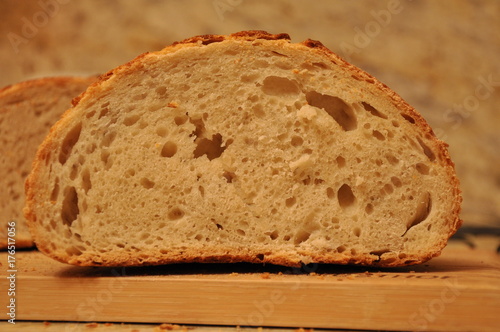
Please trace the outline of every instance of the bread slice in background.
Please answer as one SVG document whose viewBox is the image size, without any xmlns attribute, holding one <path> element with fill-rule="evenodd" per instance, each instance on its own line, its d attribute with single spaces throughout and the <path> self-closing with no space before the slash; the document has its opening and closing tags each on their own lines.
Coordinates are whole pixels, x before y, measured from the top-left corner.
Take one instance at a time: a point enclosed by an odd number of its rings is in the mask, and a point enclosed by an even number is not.
<svg viewBox="0 0 500 332">
<path fill-rule="evenodd" d="M 97 78 L 57 77 L 51 77 L 27 81 L 5 87 L 0 90 L 0 166 L 0 185 L 2 189 L 0 196 L 0 249 L 7 249 L 8 222 L 15 221 L 16 239 L 15 248 L 25 248 L 34 246 L 22 211 L 25 203 L 24 186 L 25 180 L 31 169 L 32 163 L 39 145 L 48 133 L 53 124 L 58 120 L 64 111 L 71 107 L 71 100 L 84 91 Z"/>
<path fill-rule="evenodd" d="M 461 198 L 456 175 L 445 144 L 437 139 L 423 118 L 394 92 L 371 76 L 341 59 L 315 40 L 294 44 L 286 34 L 273 35 L 260 31 L 247 31 L 228 36 L 214 35 L 194 37 L 172 45 L 158 52 L 145 54 L 109 72 L 87 90 L 53 128 L 41 146 L 26 184 L 27 200 L 25 213 L 38 248 L 51 257 L 70 264 L 111 266 L 146 265 L 186 262 L 261 262 L 293 266 L 310 263 L 328 263 L 397 266 L 421 263 L 439 254 L 461 223 L 459 216 Z"/>
</svg>

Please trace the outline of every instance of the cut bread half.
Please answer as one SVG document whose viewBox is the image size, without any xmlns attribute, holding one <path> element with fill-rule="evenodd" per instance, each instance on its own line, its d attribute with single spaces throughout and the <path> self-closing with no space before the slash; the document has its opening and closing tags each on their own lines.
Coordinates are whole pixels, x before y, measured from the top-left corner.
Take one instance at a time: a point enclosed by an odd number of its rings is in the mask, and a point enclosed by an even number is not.
<svg viewBox="0 0 500 332">
<path fill-rule="evenodd" d="M 9 244 L 18 248 L 28 248 L 34 245 L 23 214 L 23 208 L 25 204 L 24 186 L 25 180 L 30 171 L 38 147 L 63 112 L 71 106 L 71 100 L 85 90 L 97 78 L 54 77 L 31 80 L 23 82 L 0 89 L 0 160 L 1 168 L 0 184 L 2 191 L 0 198 L 0 250 L 7 249 Z"/>
<path fill-rule="evenodd" d="M 213 35 L 195 37 L 174 44 L 158 52 L 144 54 L 104 75 L 74 102 L 74 106 L 53 128 L 41 146 L 26 185 L 27 195 L 26 215 L 38 248 L 51 257 L 70 264 L 112 266 L 150 265 L 186 262 L 238 262 L 269 263 L 290 266 L 311 263 L 357 264 L 384 266 L 397 266 L 421 263 L 439 254 L 461 223 L 459 216 L 461 198 L 456 175 L 445 144 L 437 139 L 424 119 L 395 93 L 370 75 L 347 63 L 316 41 L 291 43 L 287 34 L 272 35 L 261 31 L 246 31 L 227 36 Z"/>
</svg>

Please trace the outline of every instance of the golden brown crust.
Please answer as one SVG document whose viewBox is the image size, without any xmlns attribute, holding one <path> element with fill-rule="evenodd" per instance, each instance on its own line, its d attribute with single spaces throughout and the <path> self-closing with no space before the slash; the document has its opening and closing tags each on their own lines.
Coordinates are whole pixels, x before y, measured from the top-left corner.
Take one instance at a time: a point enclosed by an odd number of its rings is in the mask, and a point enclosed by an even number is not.
<svg viewBox="0 0 500 332">
<path fill-rule="evenodd" d="M 409 105 L 395 92 L 372 76 L 347 62 L 331 51 L 318 41 L 308 39 L 294 47 L 307 47 L 312 51 L 325 57 L 335 64 L 342 67 L 351 74 L 355 80 L 368 82 L 390 98 L 392 102 L 401 112 L 402 118 L 416 126 L 425 137 L 439 153 L 436 157 L 445 168 L 452 184 L 455 203 L 446 224 L 451 225 L 447 239 L 442 243 L 436 246 L 434 251 L 423 254 L 416 257 L 401 257 L 396 256 L 386 257 L 373 255 L 341 257 L 337 255 L 306 253 L 316 262 L 321 263 L 370 265 L 375 266 L 396 266 L 416 264 L 424 262 L 440 254 L 441 248 L 445 246 L 446 240 L 453 235 L 462 223 L 459 217 L 461 201 L 459 182 L 454 170 L 454 165 L 449 156 L 446 143 L 439 140 L 425 120 L 414 108 Z M 194 262 L 244 262 L 277 264 L 288 266 L 299 266 L 301 262 L 300 255 L 293 258 L 276 255 L 264 255 L 258 251 L 238 254 L 216 253 L 207 254 L 197 251 L 184 253 L 166 259 L 155 257 L 150 262 L 147 258 L 127 257 L 115 257 L 113 261 L 99 262 L 94 261 L 89 253 L 75 258 L 67 263 L 79 265 L 100 265 L 113 266 L 120 265 L 124 266 Z M 103 75 L 83 93 L 73 100 L 74 107 L 85 98 L 92 98 L 95 89 L 101 89 L 102 83 L 112 78 L 116 74 L 141 68 L 143 60 L 150 56 L 171 53 L 186 47 L 203 47 L 210 44 L 223 42 L 228 40 L 251 41 L 279 41 L 285 43 L 290 43 L 290 37 L 286 34 L 270 34 L 264 31 L 244 31 L 229 35 L 204 35 L 192 37 L 173 44 L 156 53 L 144 53 L 129 62 L 110 71 Z M 37 172 L 34 170 L 26 184 L 27 199 L 31 202 L 35 199 L 33 187 L 37 180 Z M 34 168 L 45 159 L 46 155 L 52 150 L 50 141 L 46 141 L 40 148 Z M 48 243 L 37 243 L 40 249 L 54 258 L 63 262 L 67 262 L 67 256 L 50 251 Z M 26 217 L 34 225 L 36 221 L 36 215 L 28 207 L 25 211 Z M 63 120 L 58 122 L 51 130 L 56 130 L 65 124 L 64 118 L 69 114 L 65 113 Z"/>
</svg>

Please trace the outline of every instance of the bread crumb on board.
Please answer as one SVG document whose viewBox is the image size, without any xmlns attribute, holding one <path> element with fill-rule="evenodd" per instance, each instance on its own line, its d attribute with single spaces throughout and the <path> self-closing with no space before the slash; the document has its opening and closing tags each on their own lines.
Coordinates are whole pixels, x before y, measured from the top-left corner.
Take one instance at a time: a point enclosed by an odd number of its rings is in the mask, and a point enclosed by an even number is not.
<svg viewBox="0 0 500 332">
<path fill-rule="evenodd" d="M 175 324 L 165 323 L 162 324 L 155 328 L 155 331 L 159 331 L 174 330 L 179 330 L 186 331 L 190 330 L 187 327 Z"/>
</svg>

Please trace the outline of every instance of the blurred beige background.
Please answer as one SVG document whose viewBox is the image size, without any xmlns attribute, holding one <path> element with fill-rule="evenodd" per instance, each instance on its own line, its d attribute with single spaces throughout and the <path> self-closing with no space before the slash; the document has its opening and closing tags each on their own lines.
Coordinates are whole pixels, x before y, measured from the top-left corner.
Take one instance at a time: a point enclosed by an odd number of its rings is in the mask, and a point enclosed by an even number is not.
<svg viewBox="0 0 500 332">
<path fill-rule="evenodd" d="M 0 8 L 0 87 L 36 77 L 59 75 L 86 75 L 104 72 L 133 58 L 143 52 L 157 50 L 175 41 L 201 34 L 226 34 L 243 30 L 260 29 L 275 33 L 288 32 L 295 43 L 308 38 L 319 40 L 336 53 L 375 76 L 394 90 L 424 115 L 438 136 L 450 144 L 450 152 L 462 184 L 464 200 L 462 217 L 468 225 L 500 225 L 500 75 L 500 1 L 492 0 L 473 1 L 455 0 L 444 1 L 422 0 L 339 1 L 329 0 L 302 1 L 268 0 L 169 0 L 161 1 L 35 0 L 31 1 L 1 0 Z"/>
</svg>

